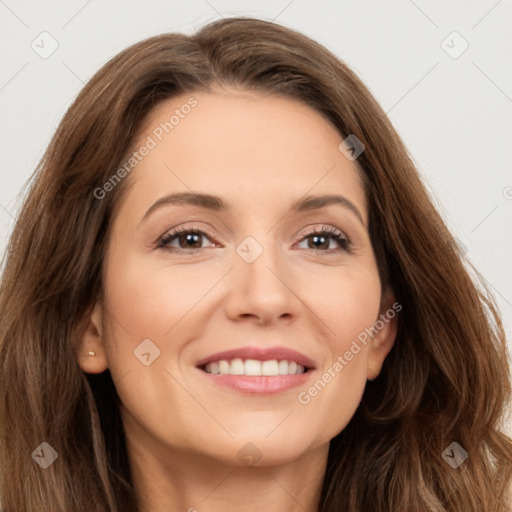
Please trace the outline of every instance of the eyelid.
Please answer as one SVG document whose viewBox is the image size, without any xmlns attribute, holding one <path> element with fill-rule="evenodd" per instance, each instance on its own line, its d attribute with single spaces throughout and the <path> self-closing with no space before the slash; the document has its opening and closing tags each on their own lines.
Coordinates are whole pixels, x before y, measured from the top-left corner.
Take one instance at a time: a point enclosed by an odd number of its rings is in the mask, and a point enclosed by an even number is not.
<svg viewBox="0 0 512 512">
<path fill-rule="evenodd" d="M 213 241 L 215 240 L 215 236 L 212 231 L 208 228 L 204 227 L 197 227 L 188 223 L 183 225 L 172 228 L 166 231 L 163 235 L 159 236 L 156 242 L 156 247 L 163 248 L 168 247 L 161 241 L 167 238 L 174 238 L 180 234 L 184 232 L 194 232 L 204 234 Z M 194 250 L 203 250 L 204 248 L 199 249 L 191 249 Z M 177 249 L 185 251 L 188 249 Z"/>
<path fill-rule="evenodd" d="M 302 229 L 298 234 L 298 241 L 302 240 L 305 237 L 314 233 L 326 231 L 332 234 L 337 234 L 348 240 L 350 238 L 341 230 L 333 226 L 321 223 L 317 223 Z"/>
<path fill-rule="evenodd" d="M 311 225 L 303 229 L 299 233 L 295 244 L 302 242 L 310 236 L 317 234 L 322 234 L 328 238 L 334 239 L 338 243 L 339 247 L 336 249 L 331 249 L 323 251 L 318 251 L 314 249 L 308 249 L 322 256 L 326 256 L 343 253 L 351 253 L 353 249 L 353 245 L 349 236 L 342 230 L 336 227 L 330 225 L 326 225 L 322 223 L 317 223 L 319 224 Z"/>
<path fill-rule="evenodd" d="M 300 231 L 295 239 L 294 245 L 301 242 L 307 237 L 317 233 L 325 233 L 332 238 L 336 240 L 341 247 L 337 249 L 332 249 L 325 251 L 317 251 L 309 249 L 319 253 L 330 254 L 342 251 L 349 252 L 352 244 L 351 239 L 339 228 L 321 223 L 307 226 Z M 213 244 L 218 246 L 214 235 L 208 227 L 197 227 L 188 223 L 168 230 L 164 234 L 159 237 L 156 242 L 156 248 L 160 248 L 179 251 L 192 251 L 197 252 L 202 251 L 206 248 L 192 248 L 188 249 L 176 248 L 170 248 L 167 244 L 173 239 L 183 233 L 193 232 L 205 235 L 211 240 Z M 346 247 L 340 244 L 341 240 L 345 242 Z M 170 239 L 163 243 L 165 239 Z"/>
</svg>

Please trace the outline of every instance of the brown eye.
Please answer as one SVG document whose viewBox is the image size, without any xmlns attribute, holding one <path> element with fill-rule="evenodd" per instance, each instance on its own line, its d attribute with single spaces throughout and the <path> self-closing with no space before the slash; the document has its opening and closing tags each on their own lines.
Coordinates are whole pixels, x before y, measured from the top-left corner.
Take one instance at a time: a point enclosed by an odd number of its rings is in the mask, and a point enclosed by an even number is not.
<svg viewBox="0 0 512 512">
<path fill-rule="evenodd" d="M 179 228 L 168 233 L 159 240 L 158 244 L 158 248 L 173 250 L 186 250 L 190 249 L 195 250 L 201 250 L 204 248 L 202 244 L 205 238 L 210 239 L 210 236 L 202 230 L 195 229 Z"/>
<path fill-rule="evenodd" d="M 308 241 L 306 249 L 316 250 L 319 252 L 329 253 L 343 251 L 349 251 L 351 241 L 341 232 L 333 228 L 329 228 L 319 231 L 314 231 L 304 236 L 300 243 Z M 338 244 L 338 248 L 331 246 L 332 242 Z"/>
</svg>

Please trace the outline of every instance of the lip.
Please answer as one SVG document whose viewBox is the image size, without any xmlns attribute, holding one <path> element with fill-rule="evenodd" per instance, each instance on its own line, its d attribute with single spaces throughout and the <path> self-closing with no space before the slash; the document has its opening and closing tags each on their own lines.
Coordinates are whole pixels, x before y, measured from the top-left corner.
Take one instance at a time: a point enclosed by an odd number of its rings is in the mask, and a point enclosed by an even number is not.
<svg viewBox="0 0 512 512">
<path fill-rule="evenodd" d="M 275 359 L 282 360 L 294 361 L 299 364 L 310 370 L 315 368 L 314 362 L 309 358 L 303 354 L 295 350 L 284 347 L 266 347 L 247 346 L 215 353 L 196 362 L 196 367 L 201 367 L 209 363 L 222 360 L 231 360 L 236 358 L 247 359 L 252 359 L 262 361 Z"/>
<path fill-rule="evenodd" d="M 315 367 L 314 362 L 303 354 L 295 350 L 280 346 L 274 347 L 263 347 L 247 346 L 215 353 L 198 361 L 195 368 L 212 383 L 246 394 L 273 394 L 286 391 L 304 384 L 311 376 Z M 206 364 L 222 360 L 231 360 L 237 358 L 244 359 L 252 359 L 262 361 L 275 359 L 279 361 L 282 360 L 295 361 L 307 370 L 301 374 L 289 375 L 267 376 L 223 375 L 205 372 L 203 368 Z"/>
<path fill-rule="evenodd" d="M 196 369 L 212 383 L 246 394 L 260 394 L 265 395 L 283 392 L 302 385 L 310 378 L 313 371 L 308 371 L 301 374 L 290 375 L 268 376 L 222 375 L 218 374 L 216 375 L 208 373 L 200 369 Z"/>
</svg>

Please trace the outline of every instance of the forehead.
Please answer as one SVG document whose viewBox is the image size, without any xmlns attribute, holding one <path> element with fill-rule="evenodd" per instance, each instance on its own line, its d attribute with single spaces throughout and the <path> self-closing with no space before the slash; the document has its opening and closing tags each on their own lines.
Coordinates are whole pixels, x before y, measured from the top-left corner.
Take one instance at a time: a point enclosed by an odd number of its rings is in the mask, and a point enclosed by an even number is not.
<svg viewBox="0 0 512 512">
<path fill-rule="evenodd" d="M 285 202 L 292 202 L 304 195 L 341 193 L 351 198 L 367 222 L 366 201 L 357 163 L 349 160 L 337 149 L 343 138 L 332 124 L 312 107 L 291 98 L 241 90 L 219 90 L 212 93 L 199 92 L 178 96 L 161 103 L 149 114 L 140 130 L 134 151 L 145 146 L 150 147 L 140 159 L 129 177 L 131 181 L 126 200 L 135 198 L 143 202 L 154 202 L 159 196 L 176 191 L 198 191 L 226 197 L 233 206 L 261 205 L 267 209 L 270 203 L 276 206 Z"/>
</svg>

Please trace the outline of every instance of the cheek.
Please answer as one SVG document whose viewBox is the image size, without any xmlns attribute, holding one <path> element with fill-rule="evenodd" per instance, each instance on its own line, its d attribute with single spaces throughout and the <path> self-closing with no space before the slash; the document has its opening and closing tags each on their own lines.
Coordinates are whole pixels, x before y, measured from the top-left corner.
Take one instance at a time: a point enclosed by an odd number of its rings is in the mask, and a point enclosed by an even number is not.
<svg viewBox="0 0 512 512">
<path fill-rule="evenodd" d="M 210 285 L 207 276 L 203 276 L 191 265 L 173 269 L 151 266 L 136 258 L 132 260 L 117 258 L 118 264 L 111 266 L 105 286 L 106 291 L 105 299 L 112 309 L 110 317 L 114 322 L 110 322 L 116 335 L 110 337 L 114 345 L 118 338 L 125 339 L 128 335 L 133 342 L 146 338 L 163 339 L 174 327 L 178 321 L 186 315 L 205 293 Z"/>
<path fill-rule="evenodd" d="M 318 427 L 322 441 L 327 441 L 336 435 L 347 425 L 359 405 L 365 388 L 367 377 L 367 359 L 371 330 L 379 314 L 381 288 L 376 268 L 369 266 L 364 268 L 347 268 L 340 272 L 331 272 L 330 278 L 323 281 L 324 286 L 315 290 L 311 287 L 308 297 L 311 304 L 315 304 L 315 312 L 322 320 L 327 332 L 323 342 L 326 346 L 325 357 L 322 361 L 322 367 L 318 369 L 316 379 L 305 388 L 298 391 L 297 400 L 301 407 L 308 411 L 308 416 Z"/>
<path fill-rule="evenodd" d="M 165 403 L 168 410 L 180 410 L 180 406 L 186 399 L 180 388 L 166 370 L 171 367 L 170 361 L 178 359 L 189 334 L 193 335 L 187 322 L 187 313 L 205 291 L 205 287 L 189 265 L 190 270 L 155 268 L 137 258 L 126 257 L 118 252 L 111 255 L 111 263 L 107 264 L 104 295 L 106 318 L 104 325 L 105 343 L 110 371 L 125 412 L 129 410 L 130 416 L 143 424 L 149 419 L 151 425 L 160 424 L 169 425 L 168 411 L 161 405 Z"/>
<path fill-rule="evenodd" d="M 324 275 L 318 275 L 315 281 L 318 285 L 314 286 L 303 281 L 302 286 L 302 296 L 324 325 L 329 350 L 332 356 L 341 354 L 350 349 L 351 342 L 359 337 L 364 339 L 366 330 L 370 328 L 378 318 L 381 298 L 381 288 L 377 270 L 370 260 L 367 264 L 356 265 L 322 271 Z"/>
<path fill-rule="evenodd" d="M 203 327 L 201 315 L 208 303 L 207 293 L 226 270 L 191 264 L 172 266 L 161 259 L 154 259 L 138 255 L 130 256 L 128 251 L 116 251 L 111 253 L 105 269 L 105 290 L 104 297 L 106 308 L 105 341 L 110 371 L 121 399 L 126 406 L 131 403 L 159 403 L 158 382 L 166 381 L 166 386 L 173 383 L 165 369 L 174 372 L 185 351 L 190 340 L 199 338 Z"/>
<path fill-rule="evenodd" d="M 150 267 L 142 265 L 137 259 L 125 257 L 117 251 L 111 254 L 105 268 L 104 291 L 105 318 L 104 327 L 105 344 L 111 373 L 115 382 L 131 371 L 138 372 L 140 368 L 144 368 L 149 356 L 141 356 L 150 352 L 149 360 L 157 362 L 163 349 L 161 341 L 163 336 L 173 325 L 173 319 L 176 315 L 176 305 L 180 304 L 179 297 L 183 292 L 179 287 L 173 286 L 161 279 L 161 274 L 152 271 Z"/>
</svg>

